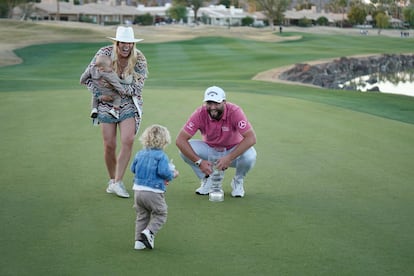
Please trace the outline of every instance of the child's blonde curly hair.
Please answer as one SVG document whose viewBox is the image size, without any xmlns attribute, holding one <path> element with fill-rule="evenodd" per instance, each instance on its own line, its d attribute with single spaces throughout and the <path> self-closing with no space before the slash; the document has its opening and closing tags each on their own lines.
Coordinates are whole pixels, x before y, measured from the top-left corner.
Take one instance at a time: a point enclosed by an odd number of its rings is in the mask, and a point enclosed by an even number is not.
<svg viewBox="0 0 414 276">
<path fill-rule="evenodd" d="M 139 139 L 142 144 L 145 148 L 151 148 L 164 149 L 167 145 L 171 143 L 171 137 L 169 132 L 167 128 L 163 126 L 156 124 L 155 124 L 146 128 L 143 133 Z"/>
</svg>

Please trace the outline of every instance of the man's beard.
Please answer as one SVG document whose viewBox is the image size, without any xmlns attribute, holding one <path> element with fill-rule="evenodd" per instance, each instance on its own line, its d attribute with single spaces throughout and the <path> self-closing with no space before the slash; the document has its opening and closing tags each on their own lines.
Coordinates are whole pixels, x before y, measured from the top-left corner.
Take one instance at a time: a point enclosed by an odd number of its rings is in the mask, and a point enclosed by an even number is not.
<svg viewBox="0 0 414 276">
<path fill-rule="evenodd" d="M 211 109 L 213 110 L 208 110 L 209 116 L 213 119 L 218 121 L 222 117 L 223 111 L 218 109 Z"/>
</svg>

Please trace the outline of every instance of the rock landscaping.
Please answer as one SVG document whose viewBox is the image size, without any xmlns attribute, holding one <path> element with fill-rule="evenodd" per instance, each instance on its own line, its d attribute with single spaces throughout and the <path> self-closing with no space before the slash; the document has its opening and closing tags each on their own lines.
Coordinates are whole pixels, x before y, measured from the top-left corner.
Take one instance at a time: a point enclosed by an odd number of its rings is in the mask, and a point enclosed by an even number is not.
<svg viewBox="0 0 414 276">
<path fill-rule="evenodd" d="M 342 57 L 331 62 L 316 65 L 302 64 L 296 64 L 294 67 L 283 72 L 279 75 L 279 79 L 289 81 L 299 82 L 331 89 L 338 89 L 355 90 L 355 87 L 351 84 L 345 86 L 345 83 L 356 78 L 367 75 L 372 75 L 369 81 L 371 84 L 377 82 L 379 78 L 374 75 L 377 74 L 386 74 L 409 71 L 414 69 L 414 55 L 394 54 L 385 54 L 377 56 L 372 56 L 361 58 L 352 58 Z"/>
</svg>

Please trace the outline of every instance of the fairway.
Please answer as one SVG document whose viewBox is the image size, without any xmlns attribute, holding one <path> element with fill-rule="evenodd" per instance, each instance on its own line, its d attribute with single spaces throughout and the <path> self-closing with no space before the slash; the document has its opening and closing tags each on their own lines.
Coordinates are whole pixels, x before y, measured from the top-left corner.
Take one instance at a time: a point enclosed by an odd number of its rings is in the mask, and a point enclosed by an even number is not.
<svg viewBox="0 0 414 276">
<path fill-rule="evenodd" d="M 16 54 L 25 61 L 21 64 L 0 68 L 0 115 L 2 119 L 0 137 L 0 171 L 2 191 L 0 195 L 1 248 L 0 275 L 323 275 L 414 275 L 414 189 L 413 185 L 414 173 L 414 98 L 404 96 L 331 90 L 251 80 L 258 72 L 299 62 L 350 55 L 390 52 L 407 53 L 412 51 L 412 41 L 372 36 L 362 40 L 333 35 L 285 33 L 302 39 L 295 41 L 273 43 L 222 37 L 198 38 L 178 42 L 150 43 L 139 45 L 149 62 L 150 73 L 144 89 L 144 115 L 140 133 L 146 126 L 156 123 L 167 126 L 174 139 L 187 118 L 202 101 L 203 90 L 209 85 L 219 85 L 227 92 L 227 100 L 242 106 L 257 134 L 257 164 L 245 180 L 246 198 L 231 198 L 230 181 L 235 169 L 227 170 L 223 185 L 225 196 L 224 202 L 216 203 L 194 193 L 199 184 L 189 167 L 181 160 L 174 142 L 165 149 L 181 174 L 168 187 L 166 198 L 169 209 L 168 221 L 155 238 L 155 250 L 133 251 L 135 213 L 132 199 L 121 199 L 105 193 L 107 178 L 104 164 L 100 128 L 90 125 L 90 93 L 78 83 L 80 75 L 98 48 L 109 42 L 89 43 L 54 43 L 46 45 L 35 45 L 17 50 Z M 124 182 L 131 192 L 133 174 L 127 171 Z M 141 148 L 138 140 L 134 146 L 134 153 Z"/>
</svg>

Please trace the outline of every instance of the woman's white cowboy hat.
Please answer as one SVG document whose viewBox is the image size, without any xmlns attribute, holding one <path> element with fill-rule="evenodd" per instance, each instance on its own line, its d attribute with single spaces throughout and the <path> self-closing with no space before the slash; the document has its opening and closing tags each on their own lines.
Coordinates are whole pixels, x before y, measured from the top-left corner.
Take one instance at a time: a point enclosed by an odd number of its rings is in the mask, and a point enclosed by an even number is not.
<svg viewBox="0 0 414 276">
<path fill-rule="evenodd" d="M 142 39 L 135 39 L 134 34 L 133 28 L 131 27 L 127 27 L 119 26 L 117 29 L 115 38 L 111 37 L 108 37 L 109 39 L 120 42 L 129 43 L 134 43 L 144 40 Z"/>
</svg>

